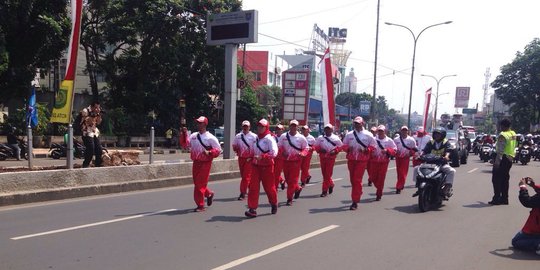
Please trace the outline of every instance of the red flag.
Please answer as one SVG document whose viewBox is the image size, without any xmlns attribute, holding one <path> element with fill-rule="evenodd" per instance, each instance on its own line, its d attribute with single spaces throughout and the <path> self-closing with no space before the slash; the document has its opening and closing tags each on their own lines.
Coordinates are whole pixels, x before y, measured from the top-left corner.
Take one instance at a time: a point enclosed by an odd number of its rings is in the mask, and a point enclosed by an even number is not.
<svg viewBox="0 0 540 270">
<path fill-rule="evenodd" d="M 423 126 L 424 130 L 426 130 L 427 120 L 429 112 L 430 100 L 431 100 L 432 88 L 430 88 L 426 91 L 425 96 L 425 102 L 423 120 Z"/>
<path fill-rule="evenodd" d="M 321 63 L 320 72 L 321 70 L 321 81 L 322 103 L 322 107 L 324 125 L 325 124 L 329 123 L 335 126 L 335 119 L 336 121 L 335 112 L 334 89 L 332 72 L 332 68 L 330 56 L 330 52 L 329 48 L 327 48 L 323 57 L 320 63 Z"/>
</svg>

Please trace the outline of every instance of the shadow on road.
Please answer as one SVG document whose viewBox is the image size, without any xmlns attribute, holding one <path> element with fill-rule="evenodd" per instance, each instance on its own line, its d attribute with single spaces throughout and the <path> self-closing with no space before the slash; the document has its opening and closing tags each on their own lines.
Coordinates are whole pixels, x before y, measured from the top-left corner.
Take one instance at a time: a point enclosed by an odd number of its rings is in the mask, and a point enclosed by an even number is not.
<svg viewBox="0 0 540 270">
<path fill-rule="evenodd" d="M 246 219 L 245 217 L 237 216 L 214 216 L 210 219 L 205 221 L 208 222 L 241 222 L 245 220 Z"/>
<path fill-rule="evenodd" d="M 220 202 L 229 202 L 238 201 L 238 197 L 233 197 L 229 198 L 219 198 L 213 199 L 213 201 Z M 246 197 L 247 199 L 247 196 Z"/>
<path fill-rule="evenodd" d="M 388 208 L 386 209 L 398 211 L 403 213 L 412 214 L 419 214 L 420 212 L 417 205 L 415 204 L 416 205 L 401 206 L 397 206 L 393 208 Z"/>
<path fill-rule="evenodd" d="M 482 173 L 487 173 L 491 174 L 492 172 L 492 170 L 481 170 Z"/>
<path fill-rule="evenodd" d="M 300 196 L 300 199 L 304 198 L 305 199 L 311 199 L 320 198 L 320 194 L 316 194 L 312 195 Z"/>
<path fill-rule="evenodd" d="M 488 252 L 491 254 L 500 257 L 517 260 L 540 260 L 540 256 L 537 255 L 533 252 L 528 252 L 517 250 L 512 247 L 507 247 L 509 248 L 501 249 L 496 249 L 492 251 Z"/>
<path fill-rule="evenodd" d="M 477 201 L 477 203 L 465 205 L 463 205 L 463 207 L 468 208 L 480 208 L 491 207 L 492 205 L 479 201 Z"/>
<path fill-rule="evenodd" d="M 349 211 L 349 206 L 340 206 L 342 207 L 326 208 L 320 208 L 310 209 L 309 212 L 310 214 L 329 213 L 333 213 L 340 212 Z"/>
<path fill-rule="evenodd" d="M 178 209 L 174 211 L 165 212 L 161 213 L 149 212 L 144 212 L 131 214 L 115 215 L 115 217 L 128 217 L 141 215 L 156 216 L 165 215 L 169 216 L 182 215 L 195 212 L 194 211 L 194 208 L 191 208 L 187 209 Z M 152 215 L 147 215 L 150 214 Z"/>
</svg>

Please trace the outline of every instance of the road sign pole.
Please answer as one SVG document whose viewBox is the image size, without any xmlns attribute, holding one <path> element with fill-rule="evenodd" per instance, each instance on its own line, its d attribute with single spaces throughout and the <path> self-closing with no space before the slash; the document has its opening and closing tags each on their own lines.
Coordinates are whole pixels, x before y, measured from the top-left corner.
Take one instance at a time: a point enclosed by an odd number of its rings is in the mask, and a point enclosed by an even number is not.
<svg viewBox="0 0 540 270">
<path fill-rule="evenodd" d="M 236 68 L 237 62 L 237 44 L 225 44 L 225 103 L 224 126 L 224 134 L 223 159 L 230 159 L 234 158 L 232 148 L 232 140 L 235 135 L 236 109 L 237 93 L 237 72 Z"/>
</svg>

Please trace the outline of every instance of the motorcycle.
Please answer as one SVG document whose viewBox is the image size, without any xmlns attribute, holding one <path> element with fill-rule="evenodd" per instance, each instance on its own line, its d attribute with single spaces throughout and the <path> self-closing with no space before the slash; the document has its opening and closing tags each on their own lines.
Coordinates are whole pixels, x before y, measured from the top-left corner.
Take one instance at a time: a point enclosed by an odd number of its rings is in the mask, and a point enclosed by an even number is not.
<svg viewBox="0 0 540 270">
<path fill-rule="evenodd" d="M 441 206 L 443 201 L 448 199 L 452 194 L 451 190 L 445 194 L 444 188 L 445 190 L 446 175 L 441 171 L 441 167 L 446 164 L 446 160 L 442 157 L 437 155 L 429 154 L 428 155 L 424 155 L 419 158 L 423 163 L 417 167 L 417 171 L 416 186 L 419 190 L 412 196 L 414 197 L 418 196 L 418 204 L 420 212 L 425 212 L 437 208 Z"/>
<path fill-rule="evenodd" d="M 481 149 L 479 155 L 481 161 L 487 162 L 491 159 L 493 151 L 493 145 L 489 144 L 483 144 L 481 147 Z"/>
<path fill-rule="evenodd" d="M 5 160 L 9 158 L 16 158 L 16 156 L 14 150 L 7 144 L 0 144 L 0 160 Z M 27 143 L 22 140 L 18 140 L 18 145 L 20 149 L 20 157 L 26 159 L 28 159 L 27 149 L 28 149 Z"/>
<path fill-rule="evenodd" d="M 54 159 L 59 159 L 62 157 L 66 157 L 67 155 L 67 144 L 52 143 L 49 150 L 50 154 L 50 157 Z M 74 148 L 74 158 L 84 158 L 85 148 L 82 144 L 75 140 L 74 140 L 73 144 Z"/>
<path fill-rule="evenodd" d="M 530 146 L 525 144 L 520 148 L 518 152 L 519 154 L 519 163 L 520 161 L 522 165 L 526 165 L 530 162 L 531 158 L 531 150 L 532 150 Z"/>
</svg>

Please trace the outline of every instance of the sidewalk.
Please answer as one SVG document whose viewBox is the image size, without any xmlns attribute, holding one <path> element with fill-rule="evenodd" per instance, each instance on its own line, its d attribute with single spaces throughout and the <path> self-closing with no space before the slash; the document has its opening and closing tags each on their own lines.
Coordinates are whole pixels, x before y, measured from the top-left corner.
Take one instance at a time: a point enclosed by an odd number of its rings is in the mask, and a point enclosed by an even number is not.
<svg viewBox="0 0 540 270">
<path fill-rule="evenodd" d="M 33 148 L 33 157 L 36 158 L 49 158 L 50 156 L 50 149 L 46 148 Z M 118 147 L 114 148 L 107 148 L 108 151 L 112 151 L 117 150 L 124 151 L 128 150 L 133 151 L 140 151 L 140 154 L 149 154 L 149 147 L 144 148 L 126 147 Z M 167 148 L 163 148 L 159 147 L 160 148 L 154 148 L 154 154 L 175 154 L 183 152 L 182 150 L 178 149 Z"/>
</svg>

